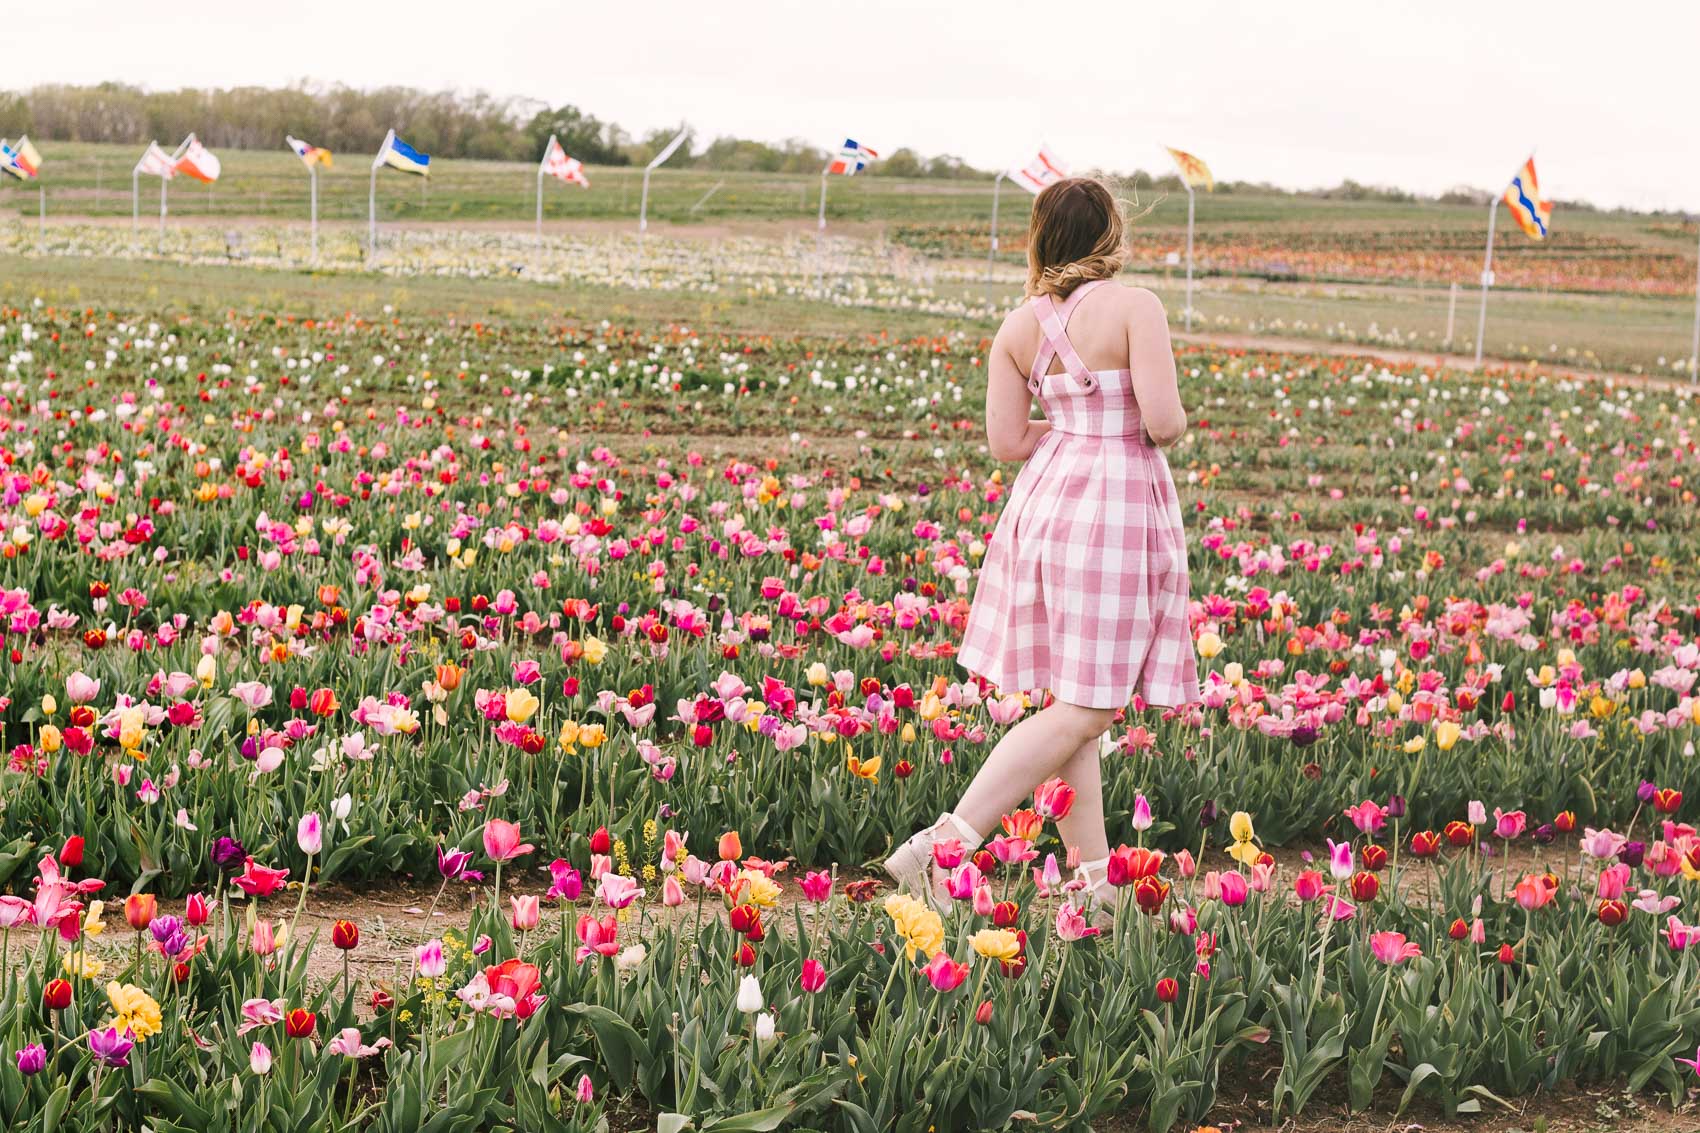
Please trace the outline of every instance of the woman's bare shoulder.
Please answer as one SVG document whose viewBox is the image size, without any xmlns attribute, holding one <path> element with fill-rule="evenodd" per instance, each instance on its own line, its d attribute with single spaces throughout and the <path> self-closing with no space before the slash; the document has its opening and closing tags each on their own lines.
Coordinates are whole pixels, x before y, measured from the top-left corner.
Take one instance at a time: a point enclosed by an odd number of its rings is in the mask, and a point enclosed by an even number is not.
<svg viewBox="0 0 1700 1133">
<path fill-rule="evenodd" d="M 1037 319 L 1029 306 L 1024 303 L 1005 315 L 996 336 L 996 342 L 1010 349 L 1026 344 L 1037 342 L 1040 329 Z"/>
</svg>

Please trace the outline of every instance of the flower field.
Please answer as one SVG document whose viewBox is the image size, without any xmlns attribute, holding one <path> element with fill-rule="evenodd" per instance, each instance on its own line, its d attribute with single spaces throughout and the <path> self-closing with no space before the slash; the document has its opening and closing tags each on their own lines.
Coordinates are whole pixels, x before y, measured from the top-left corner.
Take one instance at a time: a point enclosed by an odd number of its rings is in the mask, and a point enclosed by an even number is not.
<svg viewBox="0 0 1700 1133">
<path fill-rule="evenodd" d="M 0 310 L 0 717 L 6 761 L 0 780 L 0 1108 L 9 1129 L 668 1130 L 1077 1128 L 1115 1118 L 1158 1131 L 1216 1120 L 1231 1084 L 1271 1120 L 1359 1110 L 1443 1119 L 1578 1083 L 1609 1082 L 1685 1105 L 1700 1047 L 1700 696 L 1696 399 L 1685 389 L 1384 367 L 1361 359 L 1189 349 L 1179 357 L 1193 431 L 1169 456 L 1188 512 L 1203 702 L 1169 712 L 1131 704 L 1104 757 L 1116 916 L 1083 910 L 1054 826 L 1072 792 L 1055 784 L 975 853 L 940 846 L 954 901 L 944 912 L 893 892 L 868 867 L 953 801 L 1004 728 L 1040 707 L 1017 690 L 985 688 L 953 661 L 978 569 L 1012 474 L 982 451 L 980 336 L 960 329 L 841 338 L 709 333 L 685 327 L 452 318 L 377 309 L 308 319 L 230 310 L 54 308 Z M 322 889 L 404 882 L 432 894 L 393 972 L 354 971 L 375 926 L 342 919 L 328 933 L 342 966 L 316 965 L 302 910 Z"/>
</svg>

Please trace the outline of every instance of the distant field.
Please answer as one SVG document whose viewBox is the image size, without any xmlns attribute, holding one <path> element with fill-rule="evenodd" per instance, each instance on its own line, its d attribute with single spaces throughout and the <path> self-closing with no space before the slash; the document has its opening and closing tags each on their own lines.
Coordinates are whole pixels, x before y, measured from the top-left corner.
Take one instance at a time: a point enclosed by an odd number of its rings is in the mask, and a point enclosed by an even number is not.
<svg viewBox="0 0 1700 1133">
<path fill-rule="evenodd" d="M 1486 219 L 1480 206 L 1328 200 L 1286 194 L 1226 192 L 1200 196 L 1196 253 L 1200 273 L 1281 279 L 1411 282 L 1435 286 L 1472 284 L 1479 274 Z M 1670 295 L 1693 294 L 1696 266 L 1694 225 L 1667 218 L 1560 208 L 1549 241 L 1533 243 L 1505 224 L 1495 253 L 1500 288 Z M 827 204 L 828 223 L 878 224 L 892 240 L 938 256 L 983 256 L 987 250 L 993 191 L 990 181 L 906 180 L 864 176 L 832 179 Z M 380 221 L 428 220 L 533 223 L 537 170 L 523 163 L 437 160 L 429 180 L 381 171 L 377 206 Z M 818 211 L 819 177 L 781 174 L 725 173 L 663 167 L 652 176 L 649 215 L 657 223 L 772 221 L 808 224 Z M 309 176 L 281 143 L 276 151 L 223 151 L 224 176 L 214 188 L 179 179 L 167 189 L 173 215 L 305 218 L 308 208 Z M 43 142 L 51 215 L 127 215 L 132 209 L 130 170 L 143 147 Z M 549 220 L 637 222 L 643 171 L 629 167 L 592 167 L 590 191 L 549 182 L 544 189 L 544 215 Z M 1154 194 L 1148 185 L 1128 183 L 1121 190 L 1143 215 L 1134 226 L 1135 267 L 1157 270 L 1184 245 L 1185 201 L 1183 194 Z M 345 154 L 320 177 L 320 216 L 326 221 L 366 219 L 369 155 Z M 1006 261 L 1022 255 L 1026 194 L 1005 185 L 1000 240 Z M 0 194 L 0 207 L 31 216 L 38 206 L 33 186 L 18 186 Z M 149 177 L 141 190 L 141 213 L 157 215 L 159 184 Z"/>
</svg>

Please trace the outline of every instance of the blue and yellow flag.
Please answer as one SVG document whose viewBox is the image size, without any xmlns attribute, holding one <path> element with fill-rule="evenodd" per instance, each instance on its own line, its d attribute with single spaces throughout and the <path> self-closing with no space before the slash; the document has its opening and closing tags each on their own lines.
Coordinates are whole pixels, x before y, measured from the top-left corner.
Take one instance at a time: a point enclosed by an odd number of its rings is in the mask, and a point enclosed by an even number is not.
<svg viewBox="0 0 1700 1133">
<path fill-rule="evenodd" d="M 1503 199 L 1509 211 L 1521 229 L 1532 239 L 1544 239 L 1547 234 L 1552 210 L 1551 203 L 1542 197 L 1532 155 L 1512 179 L 1504 193 Z"/>
<path fill-rule="evenodd" d="M 392 128 L 388 133 L 373 162 L 373 169 L 387 165 L 400 171 L 420 175 L 429 175 L 430 156 L 417 151 L 397 136 Z"/>
</svg>

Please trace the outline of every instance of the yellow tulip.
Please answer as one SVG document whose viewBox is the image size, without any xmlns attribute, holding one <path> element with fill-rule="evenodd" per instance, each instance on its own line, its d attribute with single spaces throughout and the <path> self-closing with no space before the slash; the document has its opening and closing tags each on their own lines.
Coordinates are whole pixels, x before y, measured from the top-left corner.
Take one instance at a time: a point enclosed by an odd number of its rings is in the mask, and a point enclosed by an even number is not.
<svg viewBox="0 0 1700 1133">
<path fill-rule="evenodd" d="M 512 722 L 523 723 L 529 720 L 536 712 L 540 706 L 539 699 L 524 688 L 515 688 L 508 691 L 505 697 L 506 717 Z"/>
<path fill-rule="evenodd" d="M 1451 751 L 1460 737 L 1462 729 L 1458 723 L 1448 720 L 1442 720 L 1435 725 L 1434 732 L 1437 747 L 1442 751 Z"/>
<path fill-rule="evenodd" d="M 1200 656 L 1207 660 L 1211 659 L 1221 653 L 1224 646 L 1222 640 L 1219 635 L 1211 631 L 1207 631 L 1199 635 L 1197 642 L 1197 651 Z"/>
<path fill-rule="evenodd" d="M 1230 835 L 1237 841 L 1243 842 L 1250 841 L 1255 838 L 1255 831 L 1252 816 L 1244 811 L 1236 811 L 1230 816 L 1229 827 Z"/>
<path fill-rule="evenodd" d="M 1015 958 L 1020 952 L 1020 940 L 1013 931 L 992 928 L 981 930 L 970 937 L 969 944 L 976 953 L 986 958 L 1007 961 Z"/>
</svg>

